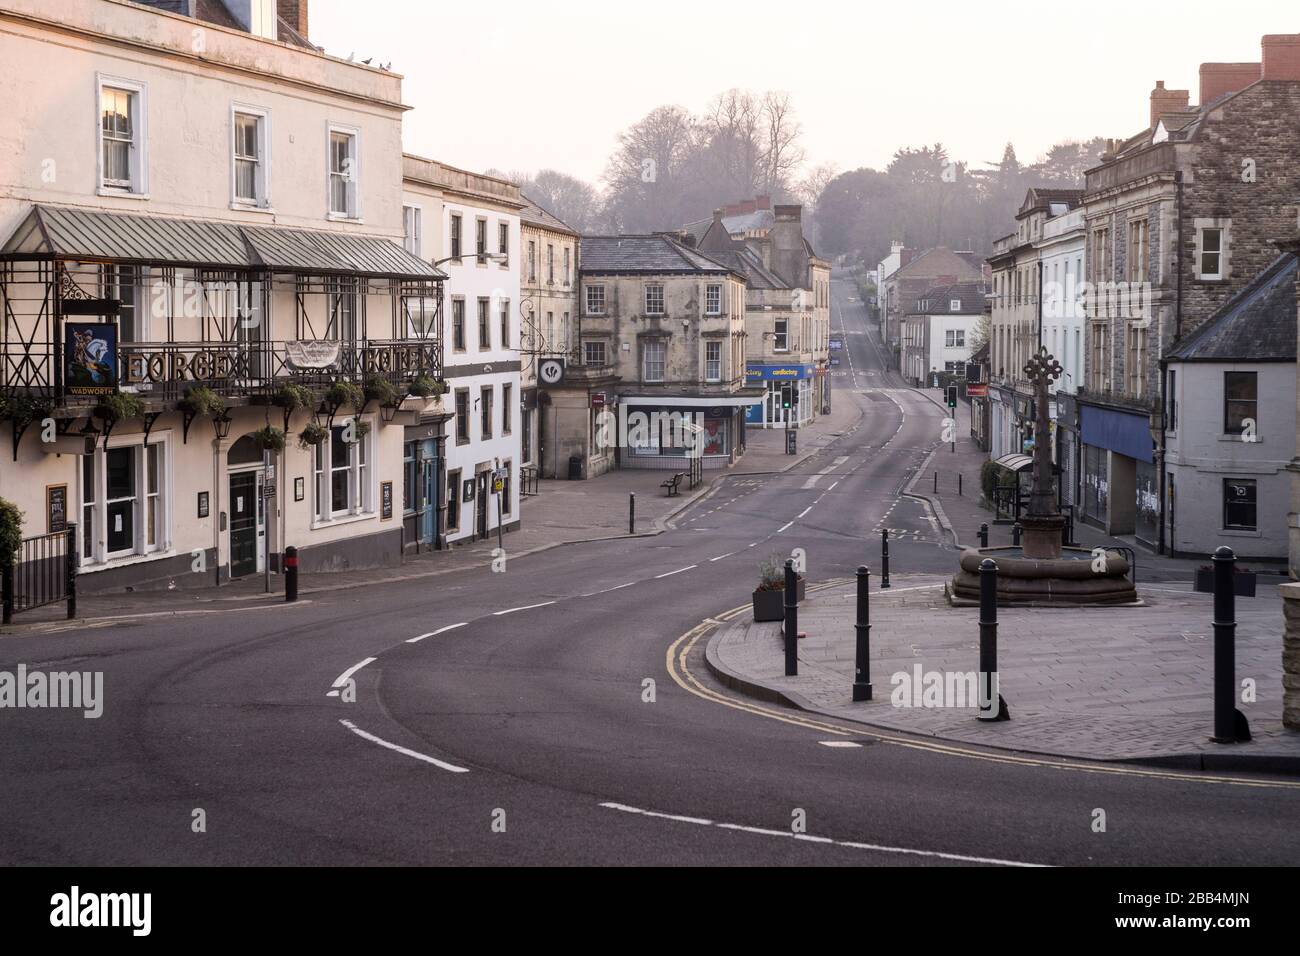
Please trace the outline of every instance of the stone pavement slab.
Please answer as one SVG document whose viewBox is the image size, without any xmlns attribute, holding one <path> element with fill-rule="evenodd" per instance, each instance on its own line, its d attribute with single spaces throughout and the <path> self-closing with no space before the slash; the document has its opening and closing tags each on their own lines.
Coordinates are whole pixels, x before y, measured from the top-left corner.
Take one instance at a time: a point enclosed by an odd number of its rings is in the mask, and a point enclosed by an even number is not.
<svg viewBox="0 0 1300 956">
<path fill-rule="evenodd" d="M 1212 743 L 1212 596 L 1162 587 L 1138 588 L 1146 606 L 1121 608 L 999 608 L 999 687 L 1009 706 L 1010 722 L 979 722 L 974 706 L 895 706 L 895 690 L 906 686 L 893 675 L 968 673 L 978 671 L 978 609 L 949 607 L 943 596 L 943 577 L 896 574 L 891 590 L 871 593 L 872 702 L 853 703 L 855 587 L 846 583 L 810 592 L 800 607 L 799 677 L 785 678 L 779 623 L 755 624 L 746 617 L 723 626 L 711 637 L 706 653 L 710 668 L 728 685 L 771 699 L 776 696 L 805 709 L 878 727 L 963 742 L 1072 758 L 1152 762 L 1209 769 L 1239 767 L 1300 773 L 1300 734 L 1282 727 L 1281 601 L 1272 588 L 1254 599 L 1237 600 L 1237 678 L 1255 680 L 1257 701 L 1237 704 L 1250 720 L 1253 741 L 1227 746 Z"/>
</svg>

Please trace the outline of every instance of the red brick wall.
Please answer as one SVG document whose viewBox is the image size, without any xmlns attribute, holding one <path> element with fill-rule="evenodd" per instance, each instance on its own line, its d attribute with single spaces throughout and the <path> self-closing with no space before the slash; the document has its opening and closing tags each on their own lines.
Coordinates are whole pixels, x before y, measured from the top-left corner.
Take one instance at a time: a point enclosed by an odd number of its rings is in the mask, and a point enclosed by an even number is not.
<svg viewBox="0 0 1300 956">
<path fill-rule="evenodd" d="M 1199 105 L 1207 104 L 1225 94 L 1239 91 L 1260 79 L 1262 67 L 1260 63 L 1203 63 L 1200 68 Z"/>
<path fill-rule="evenodd" d="M 1262 42 L 1263 52 L 1263 78 L 1267 80 L 1277 80 L 1300 81 L 1300 33 L 1289 35 L 1269 35 L 1264 37 Z"/>
</svg>

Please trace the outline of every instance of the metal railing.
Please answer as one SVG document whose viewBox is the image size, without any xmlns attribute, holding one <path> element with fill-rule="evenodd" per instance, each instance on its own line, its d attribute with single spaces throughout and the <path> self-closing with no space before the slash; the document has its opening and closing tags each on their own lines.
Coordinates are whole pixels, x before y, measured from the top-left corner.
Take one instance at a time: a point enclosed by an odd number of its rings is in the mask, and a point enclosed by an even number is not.
<svg viewBox="0 0 1300 956">
<path fill-rule="evenodd" d="M 63 601 L 67 602 L 67 616 L 70 620 L 76 616 L 76 581 L 78 562 L 76 525 L 70 525 L 63 531 L 23 539 L 13 562 L 0 568 L 0 621 L 10 625 L 15 614 Z"/>
</svg>

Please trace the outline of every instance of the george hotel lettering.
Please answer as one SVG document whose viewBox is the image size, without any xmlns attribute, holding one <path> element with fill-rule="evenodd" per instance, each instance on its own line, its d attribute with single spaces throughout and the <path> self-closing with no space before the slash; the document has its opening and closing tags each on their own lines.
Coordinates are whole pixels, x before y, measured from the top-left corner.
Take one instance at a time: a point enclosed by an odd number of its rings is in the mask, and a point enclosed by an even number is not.
<svg viewBox="0 0 1300 956">
<path fill-rule="evenodd" d="M 417 343 L 400 345 L 368 346 L 362 350 L 362 368 L 364 373 L 375 373 L 386 374 L 395 373 L 412 374 L 437 371 L 437 350 L 435 345 Z"/>
<path fill-rule="evenodd" d="M 158 384 L 176 381 L 216 381 L 249 377 L 249 353 L 245 351 L 222 351 L 202 350 L 190 353 L 169 351 L 147 353 L 122 350 L 123 385 Z"/>
</svg>

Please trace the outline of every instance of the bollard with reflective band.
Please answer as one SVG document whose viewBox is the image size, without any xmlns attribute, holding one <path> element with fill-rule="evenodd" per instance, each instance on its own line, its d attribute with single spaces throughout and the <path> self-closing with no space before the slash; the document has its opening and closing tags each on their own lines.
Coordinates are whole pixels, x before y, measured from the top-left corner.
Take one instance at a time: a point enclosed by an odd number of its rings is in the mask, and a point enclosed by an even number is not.
<svg viewBox="0 0 1300 956">
<path fill-rule="evenodd" d="M 298 549 L 293 546 L 287 546 L 284 552 L 285 598 L 286 602 L 295 602 L 298 598 L 298 580 L 299 568 Z"/>
</svg>

